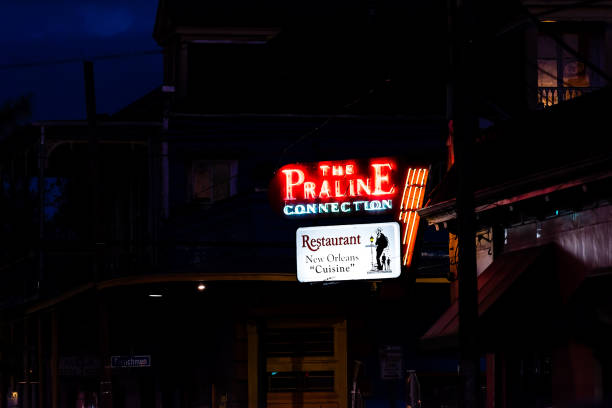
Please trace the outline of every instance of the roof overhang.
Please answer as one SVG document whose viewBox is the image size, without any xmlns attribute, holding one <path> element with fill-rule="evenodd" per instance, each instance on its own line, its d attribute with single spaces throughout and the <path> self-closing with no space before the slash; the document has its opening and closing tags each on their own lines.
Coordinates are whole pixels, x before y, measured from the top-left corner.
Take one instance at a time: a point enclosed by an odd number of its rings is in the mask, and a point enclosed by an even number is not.
<svg viewBox="0 0 612 408">
<path fill-rule="evenodd" d="M 176 28 L 175 33 L 180 36 L 183 41 L 195 44 L 265 44 L 277 36 L 281 30 L 279 27 L 187 27 L 184 26 Z"/>
<path fill-rule="evenodd" d="M 608 156 L 598 160 L 591 160 L 579 163 L 573 166 L 557 169 L 536 174 L 520 179 L 477 191 L 474 195 L 475 203 L 475 212 L 479 213 L 533 198 L 538 197 L 605 179 L 612 178 L 612 171 L 608 170 L 596 172 L 592 174 L 572 178 L 571 175 L 578 171 L 611 160 Z M 442 223 L 456 218 L 456 198 L 426 206 L 417 211 L 421 217 L 425 218 L 429 225 Z M 547 181 L 560 178 L 565 178 L 570 180 L 547 185 Z M 539 188 L 529 188 L 538 184 Z"/>
<path fill-rule="evenodd" d="M 524 249 L 503 254 L 478 276 L 477 282 L 478 290 L 478 307 L 479 325 L 482 326 L 482 319 L 509 291 L 523 275 L 527 274 L 532 269 L 539 269 L 543 267 L 549 267 L 551 257 L 554 253 L 554 248 L 551 244 L 539 247 Z M 421 343 L 424 348 L 453 348 L 458 346 L 459 323 L 459 304 L 456 300 L 421 338 Z M 487 327 L 480 327 L 479 332 L 487 332 Z M 536 304 L 538 299 L 533 299 Z M 508 322 L 509 326 L 513 322 Z"/>
</svg>

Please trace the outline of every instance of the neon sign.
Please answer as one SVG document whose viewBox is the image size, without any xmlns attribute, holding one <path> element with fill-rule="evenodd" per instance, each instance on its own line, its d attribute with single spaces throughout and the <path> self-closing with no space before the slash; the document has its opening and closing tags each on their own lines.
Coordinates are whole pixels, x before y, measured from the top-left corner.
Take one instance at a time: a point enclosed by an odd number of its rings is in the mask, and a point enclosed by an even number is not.
<svg viewBox="0 0 612 408">
<path fill-rule="evenodd" d="M 283 212 L 286 216 L 314 215 L 318 214 L 386 212 L 393 209 L 393 200 L 397 194 L 397 166 L 394 160 L 385 158 L 359 162 L 355 160 L 318 162 L 306 165 L 300 164 L 286 165 L 277 172 L 277 182 L 281 191 L 281 199 L 284 203 Z"/>
<path fill-rule="evenodd" d="M 400 167 L 394 158 L 376 158 L 361 160 L 324 161 L 319 162 L 287 165 L 278 170 L 273 185 L 271 198 L 274 203 L 281 203 L 281 212 L 289 218 L 337 216 L 389 215 L 394 214 L 402 225 L 402 243 L 403 251 L 402 264 L 408 266 L 412 260 L 419 218 L 416 210 L 422 206 L 428 173 L 428 169 L 423 167 Z"/>
<path fill-rule="evenodd" d="M 419 216 L 417 210 L 421 208 L 424 198 L 424 192 L 427 180 L 428 173 L 428 169 L 422 168 L 409 168 L 406 175 L 403 192 L 400 204 L 400 209 L 398 219 L 403 223 L 402 242 L 403 250 L 404 254 L 402 262 L 403 266 L 409 266 L 412 258 L 418 229 Z"/>
</svg>

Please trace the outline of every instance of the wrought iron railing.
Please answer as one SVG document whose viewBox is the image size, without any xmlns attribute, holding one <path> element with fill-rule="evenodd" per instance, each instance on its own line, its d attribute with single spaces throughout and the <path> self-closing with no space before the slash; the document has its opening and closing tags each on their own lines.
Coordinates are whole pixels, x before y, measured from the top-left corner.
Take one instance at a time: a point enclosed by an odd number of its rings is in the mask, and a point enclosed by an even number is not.
<svg viewBox="0 0 612 408">
<path fill-rule="evenodd" d="M 600 89 L 599 87 L 538 87 L 538 101 L 543 107 L 547 107 L 558 104 L 558 103 L 575 98 L 587 93 Z"/>
</svg>

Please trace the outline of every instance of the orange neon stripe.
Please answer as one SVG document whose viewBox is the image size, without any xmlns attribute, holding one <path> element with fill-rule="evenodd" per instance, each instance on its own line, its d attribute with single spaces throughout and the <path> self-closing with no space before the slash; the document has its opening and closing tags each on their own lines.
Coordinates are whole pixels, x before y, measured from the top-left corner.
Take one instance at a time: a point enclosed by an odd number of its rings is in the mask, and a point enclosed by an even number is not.
<svg viewBox="0 0 612 408">
<path fill-rule="evenodd" d="M 416 195 L 416 189 L 418 189 L 421 187 L 415 187 L 415 189 L 410 205 L 410 209 L 413 210 L 414 208 L 414 199 Z M 423 169 L 419 169 L 419 176 L 417 176 L 417 183 L 418 181 L 418 177 L 419 177 L 422 170 Z"/>
<path fill-rule="evenodd" d="M 413 218 L 411 223 L 411 227 L 410 231 L 408 244 L 407 244 L 411 252 L 413 248 L 412 248 L 411 244 L 414 244 L 415 240 L 413 240 L 415 234 L 413 234 L 415 225 L 417 224 L 419 217 L 417 213 L 415 211 L 415 215 Z"/>
<path fill-rule="evenodd" d="M 424 186 L 425 182 L 425 179 L 427 175 L 427 170 L 425 169 L 423 169 L 423 176 L 420 183 L 420 186 Z"/>
<path fill-rule="evenodd" d="M 410 182 L 410 186 L 408 190 L 408 193 L 403 200 L 402 204 L 402 208 L 405 210 L 407 210 L 407 203 L 409 199 L 412 189 L 412 185 Z M 413 173 L 412 178 L 414 178 L 415 173 L 416 175 L 416 169 Z"/>
<path fill-rule="evenodd" d="M 413 200 L 411 204 L 411 208 L 415 210 L 420 208 L 420 202 L 419 204 L 420 197 L 424 188 L 423 187 L 425 183 L 425 179 L 427 174 L 427 170 L 423 169 L 423 175 L 420 182 L 418 183 L 419 187 L 417 187 L 418 193 L 419 193 L 416 201 L 415 203 L 414 199 L 416 196 L 417 191 L 415 189 L 415 197 L 413 197 Z"/>
<path fill-rule="evenodd" d="M 402 197 L 401 202 L 400 210 L 403 209 L 405 194 L 406 196 L 406 191 L 408 187 L 408 180 L 413 169 L 411 167 L 408 171 L 405 182 L 405 186 L 404 188 Z"/>
<path fill-rule="evenodd" d="M 425 169 L 423 169 L 423 172 L 422 177 L 419 183 L 418 182 L 419 187 L 423 187 L 425 183 L 425 180 L 427 176 L 427 170 Z"/>
<path fill-rule="evenodd" d="M 424 187 L 424 183 L 423 185 L 422 183 L 423 187 L 420 187 L 418 196 L 416 206 L 417 204 L 417 209 L 421 208 L 422 204 L 422 203 L 424 196 L 422 198 L 422 194 L 425 188 Z"/>
<path fill-rule="evenodd" d="M 414 227 L 416 224 L 418 218 L 419 218 L 417 213 L 415 211 L 415 216 L 412 221 L 411 232 L 410 230 L 409 240 L 407 245 L 407 249 L 406 254 L 410 253 L 411 257 L 412 255 L 413 248 L 411 246 L 413 243 L 413 235 Z"/>
<path fill-rule="evenodd" d="M 404 229 L 402 236 L 402 246 L 405 242 L 406 232 L 406 217 L 407 213 L 405 213 L 403 223 L 405 224 L 402 226 Z"/>
<path fill-rule="evenodd" d="M 413 176 L 410 183 L 410 187 L 406 196 L 404 204 L 404 209 L 406 210 L 410 210 L 408 204 L 413 193 L 414 185 L 414 177 L 417 173 L 415 168 L 415 171 L 413 172 Z M 417 178 L 418 180 L 418 175 Z"/>
<path fill-rule="evenodd" d="M 422 193 L 424 189 L 422 186 L 420 189 L 419 187 L 419 192 L 416 200 L 415 207 L 416 205 L 415 210 L 422 208 L 421 207 L 422 202 L 421 197 Z"/>
<path fill-rule="evenodd" d="M 411 186 L 414 182 L 414 178 L 416 174 L 417 169 L 413 169 L 413 173 L 410 183 Z"/>
<path fill-rule="evenodd" d="M 421 171 L 422 173 L 423 169 L 419 169 L 417 175 L 417 176 L 414 182 L 415 187 L 418 187 L 419 183 L 418 181 L 421 176 Z"/>
<path fill-rule="evenodd" d="M 421 185 L 422 185 L 421 190 L 419 193 L 419 195 L 417 201 L 417 208 L 421 208 L 423 203 L 425 186 L 426 185 L 428 173 L 426 169 L 424 175 Z"/>
<path fill-rule="evenodd" d="M 412 254 L 411 255 L 410 250 L 409 246 L 405 245 L 404 250 L 404 254 L 403 263 L 404 265 L 408 265 L 408 264 L 409 256 L 411 260 Z M 406 227 L 407 231 L 408 229 L 408 224 Z"/>
<path fill-rule="evenodd" d="M 428 169 L 419 169 L 418 174 L 415 169 L 410 183 L 411 187 L 407 196 L 402 198 L 402 208 L 406 209 L 404 217 L 405 227 L 403 239 L 403 243 L 405 250 L 403 262 L 404 265 L 409 265 L 413 256 L 414 248 L 413 248 L 416 241 L 414 235 L 416 234 L 415 227 L 418 223 L 420 218 L 416 210 L 421 207 L 424 197 L 423 191 L 424 192 L 426 180 L 428 173 Z M 415 173 L 417 175 L 415 184 L 414 177 Z"/>
<path fill-rule="evenodd" d="M 407 235 L 409 227 L 410 220 L 412 216 L 412 212 L 411 210 L 408 214 L 408 220 L 405 225 L 405 229 L 403 238 L 402 243 L 403 244 L 405 244 L 407 239 Z"/>
<path fill-rule="evenodd" d="M 424 189 L 424 182 L 426 174 L 424 171 L 423 176 L 423 177 L 421 181 L 421 186 L 416 188 L 412 203 L 411 204 L 411 208 L 414 210 L 420 209 L 422 204 L 422 197 Z M 418 196 L 417 193 L 417 189 L 418 191 Z"/>
<path fill-rule="evenodd" d="M 414 185 L 414 183 L 417 179 L 418 180 L 417 170 L 415 169 L 414 168 L 413 173 L 410 183 L 410 187 L 407 197 L 406 195 L 406 200 L 404 204 L 405 205 L 405 209 L 409 209 L 407 204 L 410 199 Z M 415 178 L 416 175 L 416 180 Z"/>
</svg>

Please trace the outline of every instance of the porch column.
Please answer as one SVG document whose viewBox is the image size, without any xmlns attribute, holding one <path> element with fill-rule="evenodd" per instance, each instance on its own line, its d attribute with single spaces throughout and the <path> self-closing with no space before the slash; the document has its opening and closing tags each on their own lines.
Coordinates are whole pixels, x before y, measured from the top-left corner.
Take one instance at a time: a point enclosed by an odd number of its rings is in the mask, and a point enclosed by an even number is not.
<svg viewBox="0 0 612 408">
<path fill-rule="evenodd" d="M 99 334 L 99 357 L 101 364 L 100 387 L 100 408 L 112 408 L 113 404 L 112 385 L 111 379 L 112 379 L 110 360 L 110 354 L 108 310 L 106 300 L 100 292 L 98 295 Z"/>
<path fill-rule="evenodd" d="M 58 331 L 58 319 L 57 312 L 55 309 L 51 311 L 51 351 L 50 366 L 51 388 L 51 408 L 58 408 L 59 404 L 59 376 L 58 378 L 59 370 L 59 354 Z"/>
</svg>

